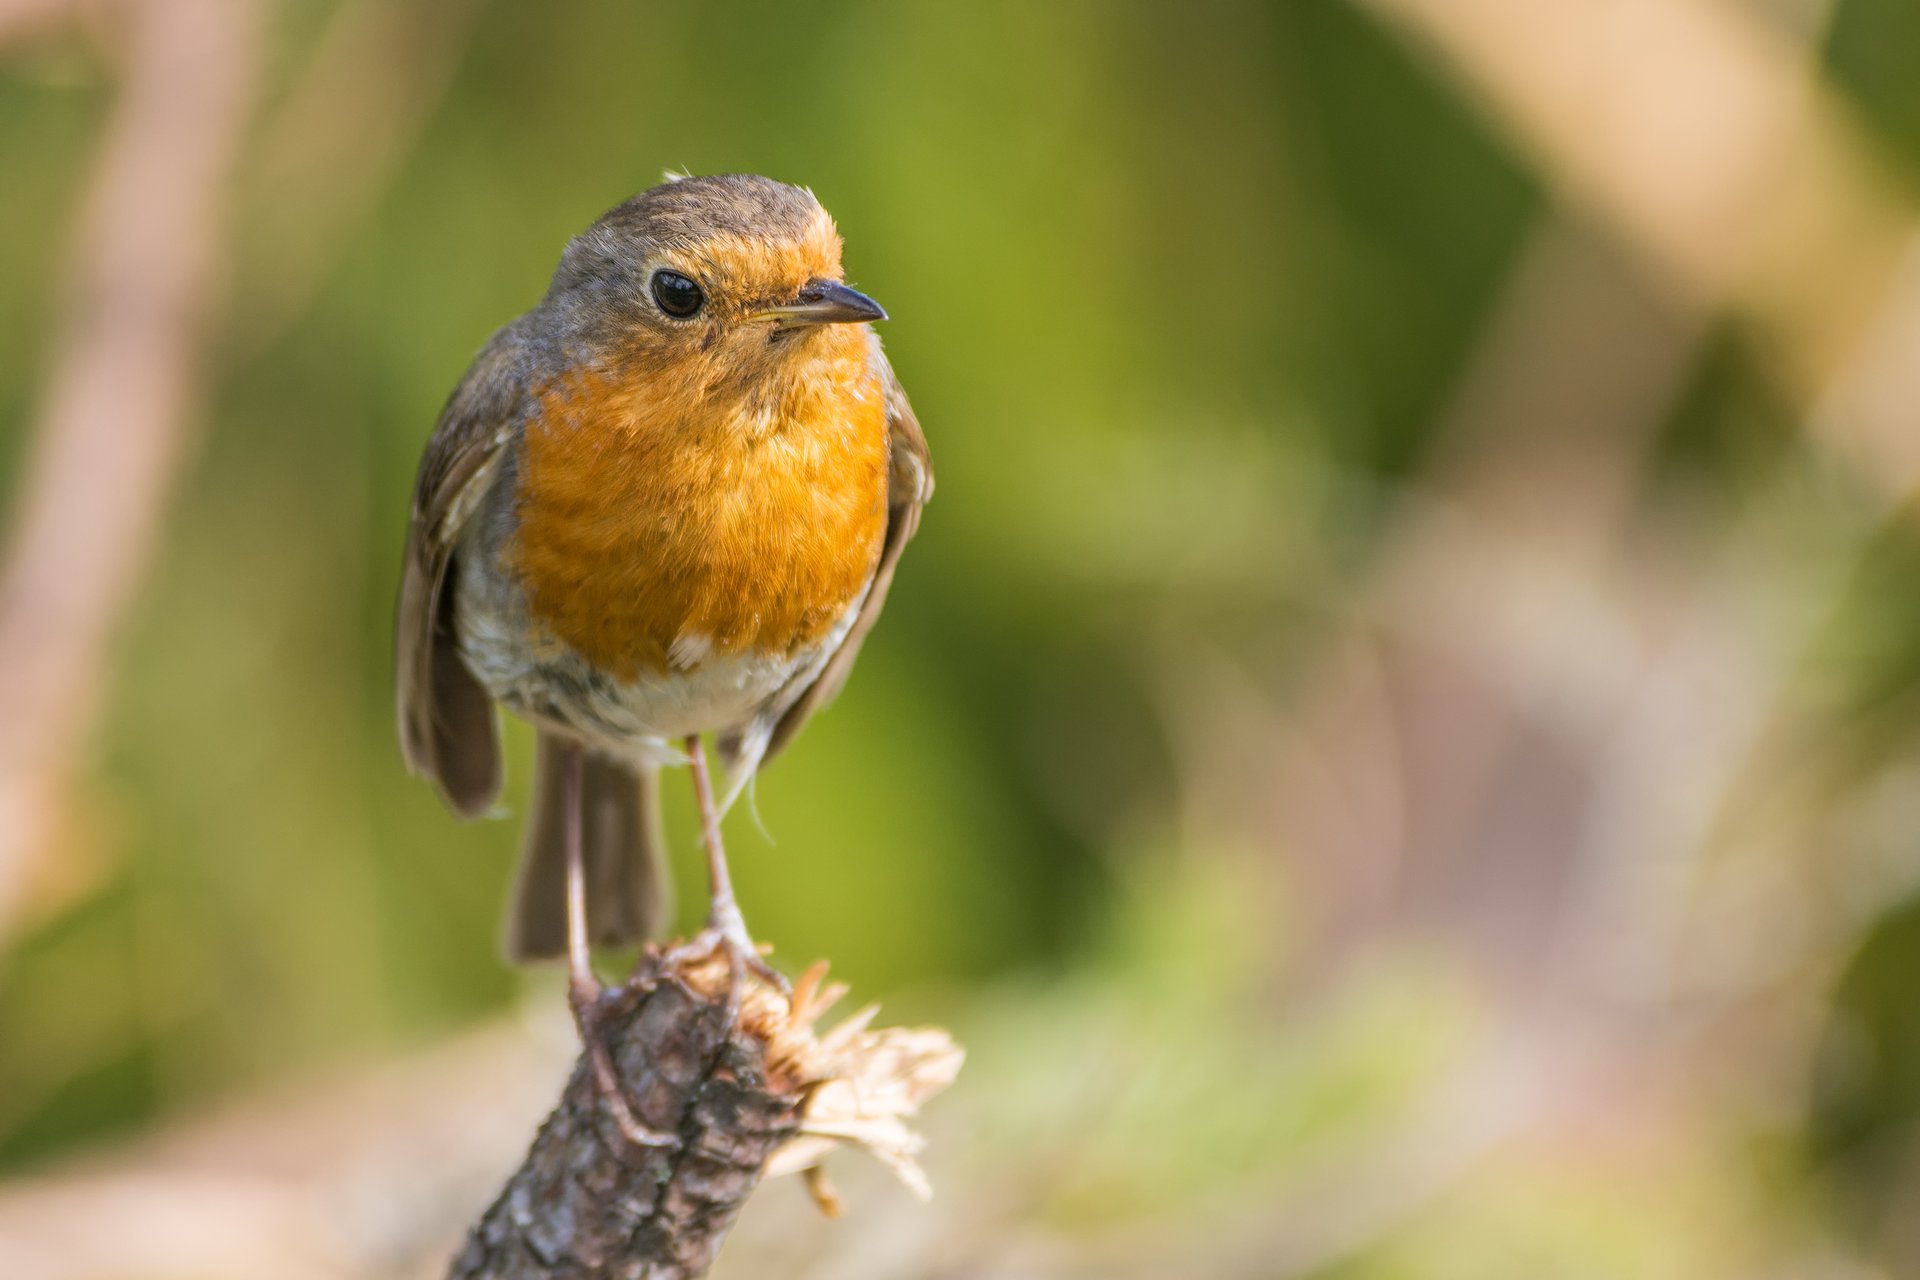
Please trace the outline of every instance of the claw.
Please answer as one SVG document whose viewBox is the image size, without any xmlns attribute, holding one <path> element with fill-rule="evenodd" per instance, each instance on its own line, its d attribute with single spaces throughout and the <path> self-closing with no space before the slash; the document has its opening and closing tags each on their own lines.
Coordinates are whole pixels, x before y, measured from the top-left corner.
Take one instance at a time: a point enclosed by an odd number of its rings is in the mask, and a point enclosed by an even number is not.
<svg viewBox="0 0 1920 1280">
<path fill-rule="evenodd" d="M 730 978 L 729 1016 L 737 1015 L 742 1001 L 745 974 L 750 972 L 792 1002 L 791 980 L 765 960 L 756 946 L 745 939 L 744 931 L 737 933 L 722 926 L 711 923 L 698 934 L 662 957 L 661 971 L 678 968 L 711 958 L 718 951 L 724 951 L 728 962 Z"/>
<path fill-rule="evenodd" d="M 792 986 L 789 979 L 766 960 L 757 946 L 733 935 L 722 933 L 722 943 L 726 948 L 733 964 L 753 973 L 791 1002 Z"/>
<path fill-rule="evenodd" d="M 599 1014 L 603 990 L 597 983 L 574 980 L 569 983 L 569 1000 L 578 1033 L 587 1056 L 596 1091 L 623 1138 L 635 1148 L 646 1150 L 677 1146 L 680 1140 L 676 1134 L 655 1129 L 643 1123 L 634 1112 L 619 1082 L 605 1038 L 601 1033 Z"/>
</svg>

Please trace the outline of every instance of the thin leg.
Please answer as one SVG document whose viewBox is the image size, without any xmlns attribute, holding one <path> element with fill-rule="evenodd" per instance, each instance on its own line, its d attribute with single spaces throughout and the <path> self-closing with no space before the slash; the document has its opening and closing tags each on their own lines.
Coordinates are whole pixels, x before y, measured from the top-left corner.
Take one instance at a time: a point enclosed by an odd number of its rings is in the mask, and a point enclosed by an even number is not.
<svg viewBox="0 0 1920 1280">
<path fill-rule="evenodd" d="M 564 847 L 565 851 L 567 938 L 570 987 L 578 1011 L 580 1005 L 598 998 L 601 987 L 591 968 L 590 945 L 585 899 L 582 812 L 583 801 L 581 747 L 569 744 L 556 749 L 562 752 Z"/>
<path fill-rule="evenodd" d="M 722 841 L 714 795 L 702 744 L 698 735 L 688 735 L 686 745 L 702 827 L 702 833 L 710 880 L 710 896 L 709 927 L 723 934 L 749 952 L 753 950 L 752 940 L 747 931 L 733 891 L 728 863 Z"/>
<path fill-rule="evenodd" d="M 635 1116 L 619 1083 L 605 1039 L 600 1033 L 599 1012 L 603 988 L 592 971 L 585 899 L 582 818 L 581 747 L 570 744 L 563 747 L 563 784 L 569 979 L 568 1000 L 598 1090 L 622 1134 L 637 1147 L 677 1146 L 678 1138 L 648 1128 Z"/>
<path fill-rule="evenodd" d="M 718 813 L 702 744 L 698 734 L 692 734 L 685 740 L 701 821 L 710 879 L 710 907 L 707 929 L 717 934 L 738 962 L 751 969 L 784 993 L 790 989 L 786 979 L 762 959 L 745 925 L 734 894 L 719 825 Z"/>
</svg>

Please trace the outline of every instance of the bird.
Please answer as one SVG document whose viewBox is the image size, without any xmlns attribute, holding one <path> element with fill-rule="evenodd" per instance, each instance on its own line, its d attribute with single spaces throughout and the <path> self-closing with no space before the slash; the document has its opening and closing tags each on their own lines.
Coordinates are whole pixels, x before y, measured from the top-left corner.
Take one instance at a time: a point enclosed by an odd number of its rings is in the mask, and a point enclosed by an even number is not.
<svg viewBox="0 0 1920 1280">
<path fill-rule="evenodd" d="M 718 822 L 726 806 L 844 684 L 934 488 L 927 440 L 872 327 L 888 313 L 846 282 L 837 226 L 810 190 L 756 175 L 669 177 L 610 210 L 568 242 L 543 299 L 492 335 L 447 400 L 420 460 L 406 538 L 395 621 L 395 691 L 403 759 L 462 818 L 493 812 L 504 784 L 497 707 L 531 723 L 536 735 L 531 799 L 506 921 L 505 952 L 518 963 L 565 957 L 574 1012 L 587 1042 L 597 993 L 589 947 L 645 941 L 661 929 L 667 901 L 658 795 L 662 768 L 686 765 L 693 782 L 710 885 L 706 935 L 738 964 L 767 970 L 739 910 Z M 712 739 L 730 786 L 717 798 L 702 739 Z M 595 1074 L 611 1078 L 602 1049 Z"/>
</svg>

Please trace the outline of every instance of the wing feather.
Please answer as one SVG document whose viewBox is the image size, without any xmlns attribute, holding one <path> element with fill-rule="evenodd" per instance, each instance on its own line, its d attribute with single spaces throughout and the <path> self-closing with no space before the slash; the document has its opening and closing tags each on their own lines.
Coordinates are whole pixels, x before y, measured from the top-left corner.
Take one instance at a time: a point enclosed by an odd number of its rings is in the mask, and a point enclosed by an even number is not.
<svg viewBox="0 0 1920 1280">
<path fill-rule="evenodd" d="M 433 779 L 450 808 L 469 818 L 485 812 L 498 796 L 502 776 L 496 717 L 491 698 L 468 670 L 459 654 L 449 582 L 461 532 L 491 482 L 512 432 L 524 392 L 520 360 L 510 327 L 490 341 L 449 399 L 422 459 L 415 489 L 396 614 L 395 679 L 400 741 L 406 762 L 415 774 Z"/>
</svg>

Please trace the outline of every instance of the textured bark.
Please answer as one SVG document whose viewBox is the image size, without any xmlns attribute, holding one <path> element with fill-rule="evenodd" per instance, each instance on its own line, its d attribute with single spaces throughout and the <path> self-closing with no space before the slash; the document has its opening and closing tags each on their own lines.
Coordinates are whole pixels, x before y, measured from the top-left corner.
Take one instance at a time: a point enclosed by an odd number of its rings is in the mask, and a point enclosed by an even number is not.
<svg viewBox="0 0 1920 1280">
<path fill-rule="evenodd" d="M 671 1146 L 639 1148 L 626 1140 L 596 1089 L 584 1056 L 577 1061 L 559 1106 L 544 1123 L 523 1163 L 473 1230 L 448 1274 L 455 1280 L 677 1280 L 705 1275 L 738 1212 L 759 1181 L 768 1158 L 797 1133 L 810 1084 L 769 1051 L 773 993 L 749 976 L 743 1015 L 730 1021 L 726 966 L 714 961 L 643 975 L 603 996 L 601 1025 L 630 1106 L 642 1123 L 677 1138 Z"/>
</svg>

